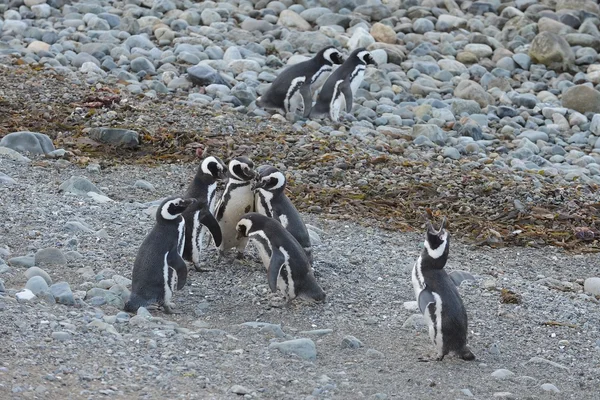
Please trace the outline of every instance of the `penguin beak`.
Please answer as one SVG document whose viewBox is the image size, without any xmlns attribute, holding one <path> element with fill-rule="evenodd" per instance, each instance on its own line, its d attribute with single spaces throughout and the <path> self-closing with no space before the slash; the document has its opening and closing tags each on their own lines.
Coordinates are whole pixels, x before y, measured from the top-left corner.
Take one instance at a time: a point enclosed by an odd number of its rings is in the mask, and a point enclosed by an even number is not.
<svg viewBox="0 0 600 400">
<path fill-rule="evenodd" d="M 442 232 L 445 228 L 447 220 L 446 217 L 444 217 L 441 224 L 440 228 L 438 232 L 438 234 L 441 234 Z"/>
</svg>

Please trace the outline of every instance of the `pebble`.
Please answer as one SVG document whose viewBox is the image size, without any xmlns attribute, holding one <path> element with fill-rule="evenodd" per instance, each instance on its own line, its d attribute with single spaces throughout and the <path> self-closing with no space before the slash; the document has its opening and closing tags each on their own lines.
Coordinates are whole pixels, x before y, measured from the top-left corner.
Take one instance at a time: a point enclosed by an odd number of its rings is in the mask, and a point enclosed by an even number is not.
<svg viewBox="0 0 600 400">
<path fill-rule="evenodd" d="M 91 182 L 87 178 L 79 176 L 73 176 L 61 184 L 59 188 L 62 191 L 73 194 L 87 196 L 89 192 L 94 192 L 103 195 L 103 193 Z"/>
<path fill-rule="evenodd" d="M 506 369 L 497 369 L 490 375 L 493 377 L 497 379 L 503 380 L 511 377 L 514 376 L 514 373 Z"/>
<path fill-rule="evenodd" d="M 155 190 L 154 186 L 149 182 L 144 180 L 138 180 L 134 183 L 134 187 L 142 189 L 151 192 Z"/>
<path fill-rule="evenodd" d="M 27 153 L 35 155 L 38 154 L 46 154 L 56 150 L 51 139 L 46 135 L 38 132 L 20 131 L 18 132 L 14 132 L 6 134 L 0 141 L 0 146 L 12 149 L 20 153 Z"/>
<path fill-rule="evenodd" d="M 593 277 L 591 278 L 587 278 L 584 282 L 584 291 L 593 295 L 600 296 L 600 277 Z"/>
<path fill-rule="evenodd" d="M 15 294 L 17 301 L 22 302 L 26 302 L 36 297 L 34 293 L 30 290 L 26 288 Z"/>
<path fill-rule="evenodd" d="M 347 335 L 342 339 L 341 346 L 343 348 L 357 349 L 363 346 L 362 342 L 355 337 L 350 335 Z"/>
<path fill-rule="evenodd" d="M 540 386 L 540 387 L 543 391 L 547 392 L 560 393 L 560 390 L 554 385 L 550 383 L 545 383 Z"/>
<path fill-rule="evenodd" d="M 246 326 L 254 328 L 259 328 L 260 333 L 267 333 L 276 337 L 282 338 L 286 336 L 282 330 L 281 325 L 259 322 L 247 322 L 242 324 L 242 326 Z"/>
<path fill-rule="evenodd" d="M 15 267 L 24 267 L 29 268 L 34 266 L 35 264 L 35 256 L 18 256 L 20 257 L 15 257 L 8 259 L 8 264 Z"/>
<path fill-rule="evenodd" d="M 295 339 L 278 343 L 272 343 L 269 345 L 269 349 L 275 349 L 280 351 L 285 354 L 291 354 L 296 355 L 304 359 L 309 360 L 316 360 L 317 353 L 315 343 L 311 339 L 303 338 Z"/>
<path fill-rule="evenodd" d="M 319 337 L 327 335 L 333 333 L 333 329 L 317 329 L 319 330 L 301 331 L 299 333 L 300 335 L 305 336 L 314 336 Z"/>
<path fill-rule="evenodd" d="M 59 282 L 54 284 L 50 286 L 50 291 L 54 297 L 57 303 L 67 305 L 74 305 L 76 304 L 73 293 L 70 288 L 68 283 L 63 281 L 64 282 Z"/>
<path fill-rule="evenodd" d="M 63 253 L 60 249 L 56 248 L 47 248 L 38 250 L 35 254 L 35 264 L 38 265 L 59 266 L 66 265 L 67 261 Z"/>
<path fill-rule="evenodd" d="M 62 342 L 70 340 L 72 337 L 72 335 L 68 332 L 58 331 L 56 331 L 51 333 L 52 338 L 58 341 L 60 341 Z"/>
<path fill-rule="evenodd" d="M 252 392 L 243 386 L 239 385 L 234 385 L 228 390 L 231 392 L 240 395 L 245 395 L 250 393 Z"/>
<path fill-rule="evenodd" d="M 49 287 L 47 282 L 40 276 L 32 276 L 26 283 L 25 288 L 29 290 L 35 295 L 37 295 L 42 292 L 47 290 Z"/>
<path fill-rule="evenodd" d="M 24 273 L 25 276 L 29 279 L 38 276 L 44 279 L 48 286 L 52 284 L 52 280 L 50 276 L 47 272 L 42 269 L 38 267 L 29 267 Z"/>
</svg>

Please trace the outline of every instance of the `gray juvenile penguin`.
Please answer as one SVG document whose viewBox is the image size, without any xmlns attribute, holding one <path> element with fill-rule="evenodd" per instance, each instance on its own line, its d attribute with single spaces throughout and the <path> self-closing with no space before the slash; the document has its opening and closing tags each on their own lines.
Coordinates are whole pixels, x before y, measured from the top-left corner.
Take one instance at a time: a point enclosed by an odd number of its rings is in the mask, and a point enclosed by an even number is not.
<svg viewBox="0 0 600 400">
<path fill-rule="evenodd" d="M 185 221 L 181 215 L 187 207 L 195 203 L 196 199 L 168 198 L 161 203 L 156 213 L 156 221 L 153 228 L 143 241 L 138 251 L 134 264 L 132 275 L 132 288 L 131 295 L 124 308 L 127 312 L 135 312 L 140 307 L 155 303 L 162 305 L 166 313 L 174 313 L 173 306 L 171 299 L 175 290 L 180 290 L 184 287 L 187 277 L 187 267 L 182 257 L 185 240 Z"/>
<path fill-rule="evenodd" d="M 222 257 L 227 250 L 236 247 L 238 253 L 236 258 L 242 258 L 248 239 L 237 237 L 236 225 L 243 214 L 254 211 L 254 194 L 252 190 L 252 185 L 255 177 L 254 164 L 249 158 L 243 156 L 237 157 L 230 161 L 228 168 L 229 178 L 227 185 L 216 207 L 215 216 L 221 229 L 222 239 L 219 249 L 219 257 Z"/>
<path fill-rule="evenodd" d="M 363 80 L 366 67 L 367 64 L 376 64 L 370 53 L 364 48 L 358 48 L 351 53 L 343 64 L 339 67 L 331 74 L 323 85 L 316 102 L 310 114 L 310 118 L 317 118 L 328 114 L 332 121 L 338 121 L 343 104 L 345 104 L 346 112 L 350 114 L 353 104 L 353 97 Z"/>
<path fill-rule="evenodd" d="M 288 231 L 276 220 L 258 213 L 248 213 L 241 218 L 237 225 L 237 232 L 240 237 L 251 238 L 256 246 L 267 271 L 268 280 L 270 289 L 274 294 L 278 288 L 288 301 L 298 297 L 313 301 L 325 301 L 326 295 L 314 277 L 308 258 L 300 245 Z"/>
<path fill-rule="evenodd" d="M 298 107 L 297 101 L 298 95 L 301 97 L 303 105 L 303 116 L 307 117 L 311 111 L 312 103 L 312 95 L 322 84 L 326 77 L 332 69 L 332 65 L 337 64 L 341 64 L 343 60 L 341 53 L 332 46 L 328 46 L 319 51 L 314 57 L 309 60 L 296 64 L 291 65 L 281 72 L 268 89 L 256 102 L 257 106 L 269 109 L 278 109 L 287 112 L 295 112 Z"/>
<path fill-rule="evenodd" d="M 209 156 L 203 159 L 183 198 L 196 198 L 198 202 L 184 211 L 183 215 L 186 225 L 185 245 L 184 249 L 183 258 L 188 261 L 192 262 L 196 270 L 200 271 L 200 260 L 204 245 L 204 239 L 207 231 L 210 231 L 216 246 L 220 246 L 222 238 L 220 228 L 214 216 L 217 200 L 216 191 L 218 182 L 226 179 L 226 167 L 222 160 L 214 156 Z"/>
<path fill-rule="evenodd" d="M 287 183 L 285 175 L 276 168 L 269 165 L 262 165 L 257 170 L 257 177 L 254 185 L 255 197 L 255 211 L 268 217 L 277 219 L 288 232 L 295 238 L 305 251 L 312 265 L 313 260 L 311 243 L 309 234 L 305 224 L 300 214 L 293 204 L 285 194 L 286 183 Z"/>
<path fill-rule="evenodd" d="M 427 223 L 427 232 L 422 253 L 415 264 L 412 271 L 412 282 L 415 295 L 420 309 L 429 327 L 429 335 L 436 348 L 438 356 L 437 360 L 441 361 L 449 352 L 455 352 L 461 359 L 474 361 L 475 357 L 467 345 L 468 320 L 466 311 L 455 284 L 444 269 L 449 253 L 449 233 L 444 229 L 445 223 L 445 218 L 439 230 L 435 231 L 431 224 Z"/>
</svg>

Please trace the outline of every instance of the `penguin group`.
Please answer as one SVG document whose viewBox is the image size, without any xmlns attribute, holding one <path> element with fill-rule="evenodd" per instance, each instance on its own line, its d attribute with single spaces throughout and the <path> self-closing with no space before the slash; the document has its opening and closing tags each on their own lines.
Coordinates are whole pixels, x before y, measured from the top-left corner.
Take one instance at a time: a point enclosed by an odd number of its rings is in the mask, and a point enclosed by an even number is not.
<svg viewBox="0 0 600 400">
<path fill-rule="evenodd" d="M 328 46 L 319 51 L 312 59 L 286 67 L 277 77 L 262 96 L 257 99 L 256 105 L 261 108 L 279 110 L 285 113 L 297 113 L 298 109 L 302 107 L 302 117 L 307 118 L 321 118 L 327 116 L 336 123 L 339 119 L 341 110 L 351 113 L 355 94 L 363 80 L 367 65 L 376 65 L 371 53 L 364 48 L 358 48 L 351 52 L 345 60 L 340 52 L 334 46 Z M 316 100 L 313 106 L 314 96 Z"/>
<path fill-rule="evenodd" d="M 268 284 L 273 293 L 279 292 L 288 302 L 298 297 L 311 301 L 322 302 L 327 296 L 314 277 L 312 248 L 307 228 L 300 214 L 284 192 L 287 181 L 284 174 L 272 165 L 262 165 L 255 169 L 254 164 L 248 157 L 241 156 L 231 159 L 227 166 L 217 156 L 208 156 L 202 160 L 184 195 L 180 197 L 174 196 L 163 200 L 157 209 L 155 225 L 140 246 L 133 266 L 131 295 L 125 306 L 125 311 L 134 312 L 141 307 L 157 304 L 167 313 L 175 313 L 172 294 L 186 285 L 188 270 L 187 261 L 198 271 L 202 271 L 201 256 L 207 245 L 212 242 L 218 250 L 218 260 L 222 259 L 230 249 L 236 249 L 236 257 L 241 259 L 250 240 L 256 248 L 267 271 Z M 224 187 L 222 193 L 218 194 L 219 185 Z"/>
</svg>

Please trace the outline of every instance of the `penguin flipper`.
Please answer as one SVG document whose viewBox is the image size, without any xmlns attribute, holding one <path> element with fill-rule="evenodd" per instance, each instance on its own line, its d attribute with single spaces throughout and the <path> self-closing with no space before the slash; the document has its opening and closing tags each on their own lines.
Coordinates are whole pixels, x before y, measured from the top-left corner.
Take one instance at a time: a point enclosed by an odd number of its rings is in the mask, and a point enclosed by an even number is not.
<svg viewBox="0 0 600 400">
<path fill-rule="evenodd" d="M 353 105 L 353 95 L 352 91 L 351 86 L 350 84 L 344 84 L 347 82 L 345 82 L 340 85 L 341 87 L 341 91 L 344 96 L 345 100 L 346 110 L 347 113 L 351 113 Z"/>
<path fill-rule="evenodd" d="M 418 305 L 421 312 L 421 313 L 425 313 L 430 303 L 435 303 L 435 299 L 431 290 L 425 286 L 425 288 L 419 293 L 418 300 Z"/>
<path fill-rule="evenodd" d="M 222 233 L 219 224 L 215 218 L 209 211 L 200 216 L 200 222 L 206 227 L 207 227 L 210 232 L 215 243 L 215 246 L 218 247 L 221 245 L 222 239 Z"/>
<path fill-rule="evenodd" d="M 167 256 L 167 261 L 168 265 L 176 271 L 177 275 L 177 289 L 180 290 L 185 286 L 187 278 L 187 266 L 185 262 L 178 253 L 176 249 L 172 249 Z"/>
<path fill-rule="evenodd" d="M 303 117 L 306 118 L 310 115 L 311 110 L 312 106 L 312 94 L 310 84 L 304 84 L 300 89 L 300 94 L 302 95 L 304 107 L 303 112 Z"/>
<path fill-rule="evenodd" d="M 275 293 L 277 290 L 277 282 L 280 272 L 280 271 L 283 266 L 285 262 L 285 258 L 282 252 L 274 246 L 271 256 L 270 264 L 268 271 L 268 277 L 269 285 L 271 292 Z"/>
</svg>

